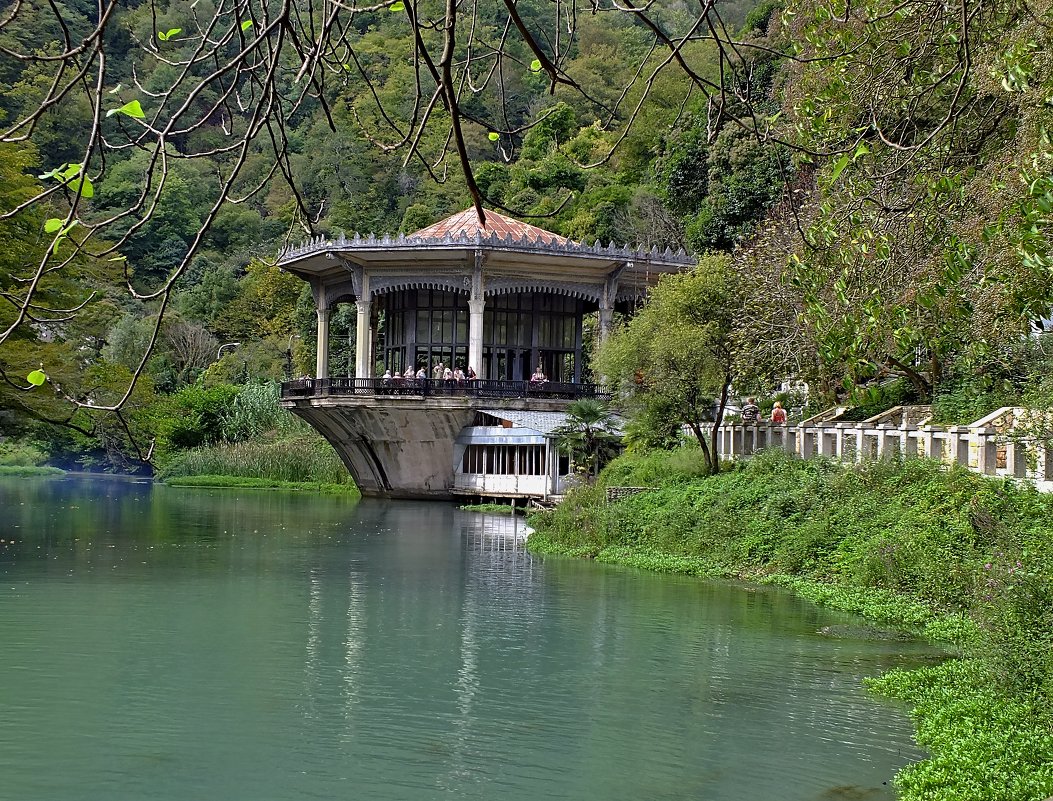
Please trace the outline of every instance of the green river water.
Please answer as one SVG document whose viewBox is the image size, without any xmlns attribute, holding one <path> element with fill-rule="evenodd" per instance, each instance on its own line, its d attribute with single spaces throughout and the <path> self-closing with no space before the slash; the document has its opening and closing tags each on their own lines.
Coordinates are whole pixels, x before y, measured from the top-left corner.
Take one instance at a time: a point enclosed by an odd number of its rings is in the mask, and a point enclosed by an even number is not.
<svg viewBox="0 0 1053 801">
<path fill-rule="evenodd" d="M 899 767 L 920 757 L 903 710 L 864 693 L 861 677 L 936 658 L 925 645 L 897 640 L 826 636 L 820 629 L 843 626 L 851 634 L 859 621 L 815 607 L 780 590 L 710 583 L 577 561 L 534 558 L 522 548 L 522 521 L 460 511 L 447 504 L 371 501 L 272 491 L 177 489 L 118 479 L 69 477 L 54 479 L 0 479 L 0 800 L 14 801 L 403 799 L 797 801 L 875 801 L 894 798 L 890 779 Z"/>
</svg>

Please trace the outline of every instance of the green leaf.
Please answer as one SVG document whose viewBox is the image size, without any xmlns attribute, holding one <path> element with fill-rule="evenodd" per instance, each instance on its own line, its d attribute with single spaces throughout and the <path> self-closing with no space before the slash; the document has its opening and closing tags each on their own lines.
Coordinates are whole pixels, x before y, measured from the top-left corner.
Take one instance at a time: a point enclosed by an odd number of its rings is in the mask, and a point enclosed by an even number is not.
<svg viewBox="0 0 1053 801">
<path fill-rule="evenodd" d="M 849 155 L 846 153 L 835 162 L 831 176 L 831 181 L 836 181 L 839 176 L 849 162 Z"/>
<path fill-rule="evenodd" d="M 855 151 L 853 155 L 852 160 L 854 161 L 867 154 L 871 152 L 865 143 L 860 142 Z"/>
<path fill-rule="evenodd" d="M 69 182 L 68 186 L 76 193 L 87 199 L 93 198 L 94 194 L 93 184 L 87 176 L 86 175 Z"/>
<path fill-rule="evenodd" d="M 500 138 L 500 134 L 496 132 L 490 132 L 488 135 L 488 139 L 491 141 L 498 141 Z"/>
<path fill-rule="evenodd" d="M 145 119 L 145 114 L 139 101 L 133 100 L 120 107 L 108 110 L 106 116 L 110 117 L 118 113 L 138 119 Z"/>
<path fill-rule="evenodd" d="M 27 375 L 27 380 L 31 385 L 39 387 L 44 384 L 47 379 L 46 375 L 42 370 L 38 369 L 31 372 Z"/>
<path fill-rule="evenodd" d="M 389 6 L 389 12 L 401 12 L 405 11 L 405 3 L 401 0 L 397 0 Z"/>
<path fill-rule="evenodd" d="M 252 20 L 246 20 L 241 23 L 241 30 L 246 31 L 251 28 L 254 24 Z"/>
<path fill-rule="evenodd" d="M 121 262 L 127 260 L 127 256 L 123 255 L 118 255 L 107 260 L 110 262 Z"/>
<path fill-rule="evenodd" d="M 64 221 L 60 218 L 51 218 L 46 220 L 44 226 L 45 233 L 57 233 L 62 227 Z"/>
<path fill-rule="evenodd" d="M 164 32 L 158 32 L 157 35 L 158 39 L 162 41 L 167 41 L 182 32 L 182 28 L 174 28 Z"/>
<path fill-rule="evenodd" d="M 530 65 L 530 70 L 533 72 L 540 72 L 542 67 L 540 59 L 534 59 Z"/>
<path fill-rule="evenodd" d="M 119 92 L 123 86 L 124 85 L 119 83 L 119 84 L 112 89 L 108 91 L 108 94 L 115 94 Z"/>
</svg>

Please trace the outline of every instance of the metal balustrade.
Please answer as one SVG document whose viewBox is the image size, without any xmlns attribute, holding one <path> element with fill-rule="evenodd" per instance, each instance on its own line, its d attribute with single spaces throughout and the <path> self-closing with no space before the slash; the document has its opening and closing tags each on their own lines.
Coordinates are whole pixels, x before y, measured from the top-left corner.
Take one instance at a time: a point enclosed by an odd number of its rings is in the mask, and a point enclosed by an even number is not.
<svg viewBox="0 0 1053 801">
<path fill-rule="evenodd" d="M 519 399 L 572 400 L 587 398 L 609 401 L 614 395 L 605 387 L 593 384 L 492 380 L 479 380 L 452 381 L 430 379 L 356 378 L 301 379 L 282 383 L 281 396 L 283 400 L 291 400 L 324 397 L 395 397 L 399 396 L 434 397 L 468 397 L 484 399 Z"/>
</svg>

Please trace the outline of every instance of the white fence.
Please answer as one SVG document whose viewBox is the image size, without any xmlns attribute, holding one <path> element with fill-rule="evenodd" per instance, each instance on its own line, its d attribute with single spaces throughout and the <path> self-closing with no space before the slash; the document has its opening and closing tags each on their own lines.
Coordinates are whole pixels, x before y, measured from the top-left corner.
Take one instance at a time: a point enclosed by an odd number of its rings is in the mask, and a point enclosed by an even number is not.
<svg viewBox="0 0 1053 801">
<path fill-rule="evenodd" d="M 956 463 L 979 473 L 1030 480 L 1042 491 L 1053 491 L 1053 453 L 1048 442 L 1028 433 L 1040 413 L 1006 407 L 968 425 L 946 426 L 928 424 L 922 407 L 898 407 L 870 420 L 859 422 L 838 422 L 825 413 L 793 425 L 731 423 L 722 426 L 718 433 L 717 450 L 722 459 L 739 459 L 765 448 L 780 448 L 805 458 L 819 456 L 849 462 L 888 458 L 898 454 L 905 458 L 926 457 L 949 464 Z"/>
</svg>

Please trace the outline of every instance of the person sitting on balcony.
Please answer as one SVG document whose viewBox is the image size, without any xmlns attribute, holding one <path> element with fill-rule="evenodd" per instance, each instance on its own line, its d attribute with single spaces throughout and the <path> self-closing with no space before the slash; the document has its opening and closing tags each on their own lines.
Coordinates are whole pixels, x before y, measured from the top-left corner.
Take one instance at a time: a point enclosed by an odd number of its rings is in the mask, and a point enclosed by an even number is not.
<svg viewBox="0 0 1053 801">
<path fill-rule="evenodd" d="M 454 381 L 455 381 L 459 384 L 463 384 L 465 381 L 465 374 L 458 365 L 454 370 L 452 376 Z"/>
<path fill-rule="evenodd" d="M 745 425 L 756 425 L 760 419 L 760 410 L 755 397 L 749 397 L 741 412 L 741 422 Z"/>
<path fill-rule="evenodd" d="M 476 372 L 473 367 L 469 365 L 467 369 L 466 376 L 467 381 L 473 381 L 477 380 L 477 376 Z"/>
<path fill-rule="evenodd" d="M 548 381 L 541 364 L 539 364 L 530 379 L 530 384 L 540 384 L 547 383 Z"/>
<path fill-rule="evenodd" d="M 774 424 L 787 424 L 787 412 L 783 407 L 781 402 L 775 400 L 771 414 L 771 422 Z"/>
<path fill-rule="evenodd" d="M 391 369 L 387 369 L 383 375 L 382 380 L 385 385 L 390 385 L 392 381 L 392 374 L 390 370 Z"/>
</svg>

